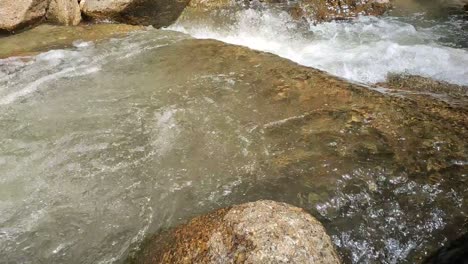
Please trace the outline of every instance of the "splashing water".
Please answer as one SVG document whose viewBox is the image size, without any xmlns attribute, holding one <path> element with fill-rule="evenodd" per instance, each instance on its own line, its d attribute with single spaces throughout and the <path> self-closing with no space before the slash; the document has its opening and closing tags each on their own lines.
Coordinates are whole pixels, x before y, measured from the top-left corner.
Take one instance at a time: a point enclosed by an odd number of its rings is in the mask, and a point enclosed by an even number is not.
<svg viewBox="0 0 468 264">
<path fill-rule="evenodd" d="M 424 20 L 423 15 L 417 13 L 413 19 L 393 17 L 361 17 L 351 22 L 331 22 L 314 25 L 305 21 L 298 21 L 284 11 L 247 9 L 238 11 L 219 10 L 209 14 L 205 19 L 199 18 L 199 12 L 193 15 L 189 12 L 169 29 L 187 33 L 197 38 L 211 38 L 234 44 L 246 46 L 253 49 L 270 52 L 304 65 L 324 70 L 332 74 L 358 82 L 373 83 L 385 81 L 388 73 L 404 73 L 428 77 L 461 85 L 468 85 L 468 61 L 467 38 L 464 32 L 468 22 L 462 17 L 453 17 L 448 21 L 442 22 L 430 20 Z M 229 17 L 229 23 L 224 22 L 223 17 Z"/>
</svg>

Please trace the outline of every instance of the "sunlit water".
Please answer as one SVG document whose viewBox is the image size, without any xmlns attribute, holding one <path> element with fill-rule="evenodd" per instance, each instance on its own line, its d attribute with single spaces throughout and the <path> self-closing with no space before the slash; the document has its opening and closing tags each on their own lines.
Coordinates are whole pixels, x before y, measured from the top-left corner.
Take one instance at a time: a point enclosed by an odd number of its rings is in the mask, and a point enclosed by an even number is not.
<svg viewBox="0 0 468 264">
<path fill-rule="evenodd" d="M 465 15 L 454 15 L 442 20 L 430 19 L 423 14 L 415 14 L 409 17 L 361 17 L 351 22 L 333 22 L 317 24 L 304 20 L 293 19 L 287 12 L 260 8 L 237 11 L 229 10 L 218 10 L 203 14 L 202 12 L 189 12 L 169 29 L 188 33 L 197 38 L 210 38 L 273 53 L 304 65 L 324 70 L 332 74 L 359 82 L 372 83 L 385 81 L 388 73 L 404 73 L 419 75 L 462 85 L 468 85 L 468 38 L 466 33 L 468 22 Z"/>
<path fill-rule="evenodd" d="M 409 179 L 404 171 L 395 170 L 395 163 L 378 134 L 371 131 L 364 134 L 347 125 L 349 117 L 340 113 L 322 114 L 305 119 L 296 105 L 279 108 L 261 93 L 271 88 L 271 84 L 259 85 L 268 75 L 252 77 L 254 67 L 245 68 L 207 55 L 201 59 L 187 49 L 170 47 L 191 37 L 172 31 L 146 30 L 122 39 L 115 39 L 98 44 L 77 42 L 72 49 L 50 51 L 31 58 L 13 58 L 0 60 L 0 257 L 1 263 L 121 263 L 145 236 L 161 228 L 173 226 L 194 216 L 223 206 L 259 199 L 271 199 L 292 203 L 307 209 L 324 223 L 346 260 L 353 263 L 414 263 L 414 259 L 444 242 L 447 236 L 459 232 L 467 213 L 466 171 L 458 175 L 456 184 L 442 185 Z M 432 35 L 419 32 L 412 26 L 390 19 L 363 18 L 353 24 L 330 23 L 314 27 L 314 34 L 320 37 L 313 43 L 304 43 L 309 35 L 296 39 L 283 24 L 289 18 L 261 15 L 253 23 L 263 23 L 269 27 L 246 27 L 257 14 L 244 11 L 238 24 L 219 39 L 272 51 L 289 58 L 326 69 L 334 73 L 357 80 L 370 82 L 382 80 L 388 71 L 404 69 L 466 85 L 466 52 L 462 47 L 452 48 L 436 43 Z M 368 139 L 379 151 L 375 154 L 363 154 L 359 142 L 365 145 Z M 204 36 L 221 36 L 221 32 L 199 28 Z M 414 32 L 415 38 L 395 33 Z M 354 153 L 340 158 L 339 151 Z M 466 160 L 456 160 L 459 166 L 466 166 Z M 188 32 L 197 36 L 194 25 Z M 310 133 L 305 142 L 301 133 Z M 386 32 L 388 39 L 382 39 L 382 32 Z M 365 36 L 361 41 L 355 35 Z"/>
</svg>

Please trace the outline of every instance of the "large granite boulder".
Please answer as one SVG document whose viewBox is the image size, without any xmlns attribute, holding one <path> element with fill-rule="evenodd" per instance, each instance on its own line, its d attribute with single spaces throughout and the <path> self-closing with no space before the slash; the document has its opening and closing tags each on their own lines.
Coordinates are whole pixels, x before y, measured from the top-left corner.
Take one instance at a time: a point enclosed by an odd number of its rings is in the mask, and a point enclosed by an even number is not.
<svg viewBox="0 0 468 264">
<path fill-rule="evenodd" d="M 44 17 L 46 13 L 48 6 L 48 0 L 0 0 L 0 31 L 7 32 L 13 32 L 29 26 L 33 25 L 41 21 Z"/>
<path fill-rule="evenodd" d="M 79 3 L 84 16 L 94 21 L 102 21 L 108 20 L 131 24 L 146 25 L 151 25 L 158 27 L 168 26 L 174 22 L 182 12 L 189 2 L 191 0 L 107 0 L 83 0 Z"/>
<path fill-rule="evenodd" d="M 81 20 L 81 12 L 79 6 L 78 0 L 0 0 L 0 31 L 11 33 L 14 33 L 22 29 L 36 25 L 45 20 L 50 23 L 64 25 L 78 25 Z"/>
<path fill-rule="evenodd" d="M 340 259 L 335 250 L 334 246 L 321 223 L 301 209 L 287 204 L 270 201 L 257 201 L 219 210 L 209 214 L 195 218 L 187 224 L 165 233 L 157 235 L 149 241 L 140 254 L 133 261 L 137 263 L 288 263 L 324 263 L 329 264 L 340 263 Z"/>
<path fill-rule="evenodd" d="M 47 20 L 50 22 L 62 25 L 72 25 L 74 26 L 79 24 L 81 20 L 81 13 L 79 5 L 78 0 L 51 0 L 46 16 Z"/>
</svg>

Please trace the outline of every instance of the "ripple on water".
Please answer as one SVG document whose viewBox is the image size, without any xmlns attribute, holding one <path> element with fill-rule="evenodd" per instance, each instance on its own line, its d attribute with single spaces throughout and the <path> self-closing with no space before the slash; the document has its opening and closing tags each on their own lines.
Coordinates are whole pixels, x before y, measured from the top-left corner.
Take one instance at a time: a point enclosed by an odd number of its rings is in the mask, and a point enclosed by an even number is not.
<svg viewBox="0 0 468 264">
<path fill-rule="evenodd" d="M 335 244 L 349 256 L 353 263 L 372 263 L 376 261 L 385 261 L 385 263 L 400 263 L 422 257 L 426 254 L 425 248 L 439 239 L 438 233 L 443 231 L 447 223 L 453 220 L 450 212 L 461 206 L 460 199 L 454 190 L 444 191 L 437 185 L 423 184 L 410 180 L 405 176 L 379 175 L 375 184 L 375 188 L 368 184 L 372 179 L 372 174 L 355 173 L 350 177 L 344 177 L 338 183 L 336 193 L 324 202 L 317 204 L 316 209 L 324 217 L 334 223 L 331 227 Z M 451 206 L 455 204 L 455 208 Z"/>
</svg>

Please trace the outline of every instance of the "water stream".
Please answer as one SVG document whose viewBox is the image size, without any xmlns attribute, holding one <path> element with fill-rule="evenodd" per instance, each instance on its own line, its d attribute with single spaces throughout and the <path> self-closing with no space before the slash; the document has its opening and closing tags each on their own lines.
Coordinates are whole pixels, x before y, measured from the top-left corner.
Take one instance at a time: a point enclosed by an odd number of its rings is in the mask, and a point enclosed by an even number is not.
<svg viewBox="0 0 468 264">
<path fill-rule="evenodd" d="M 468 39 L 467 35 L 468 21 L 465 14 L 456 14 L 437 19 L 427 17 L 423 12 L 409 16 L 361 17 L 351 22 L 334 22 L 315 24 L 309 21 L 294 19 L 286 11 L 267 8 L 240 10 L 223 9 L 209 12 L 202 12 L 195 10 L 188 12 L 169 29 L 187 33 L 197 38 L 210 38 L 259 50 L 273 53 L 304 65 L 324 70 L 332 74 L 359 82 L 374 83 L 385 81 L 388 73 L 404 73 L 423 76 L 462 85 L 468 85 Z"/>
<path fill-rule="evenodd" d="M 315 26 L 293 22 L 287 14 L 269 10 L 247 10 L 228 18 L 236 21 L 229 27 L 215 26 L 202 18 L 189 23 L 186 16 L 168 30 L 149 29 L 133 33 L 128 37 L 100 42 L 76 42 L 72 48 L 45 52 L 33 57 L 17 57 L 0 60 L 0 259 L 1 263 L 122 263 L 147 235 L 220 207 L 258 199 L 271 199 L 288 202 L 305 208 L 323 222 L 346 261 L 352 263 L 413 263 L 448 239 L 461 232 L 468 213 L 468 180 L 466 142 L 451 141 L 452 131 L 436 131 L 422 121 L 400 139 L 447 155 L 440 159 L 450 164 L 442 178 L 435 181 L 413 177 L 410 169 L 403 169 L 385 133 L 371 127 L 347 100 L 357 100 L 356 105 L 367 105 L 366 99 L 356 99 L 344 92 L 331 103 L 326 95 L 311 99 L 314 105 L 322 105 L 329 110 L 313 111 L 310 104 L 278 100 L 282 93 L 272 94 L 272 86 L 301 85 L 304 73 L 280 59 L 214 42 L 195 41 L 191 36 L 171 30 L 183 31 L 197 38 L 213 38 L 274 53 L 308 66 L 313 66 L 352 80 L 371 83 L 384 80 L 388 72 L 408 72 L 464 85 L 468 84 L 468 57 L 466 35 L 447 36 L 451 41 L 438 34 L 448 31 L 433 25 L 421 28 L 394 17 L 362 18 L 350 23 L 327 23 Z M 466 28 L 466 23 L 458 21 L 441 26 Z M 424 131 L 427 142 L 416 136 L 415 131 Z M 377 102 L 369 102 L 369 106 L 381 111 Z"/>
</svg>

